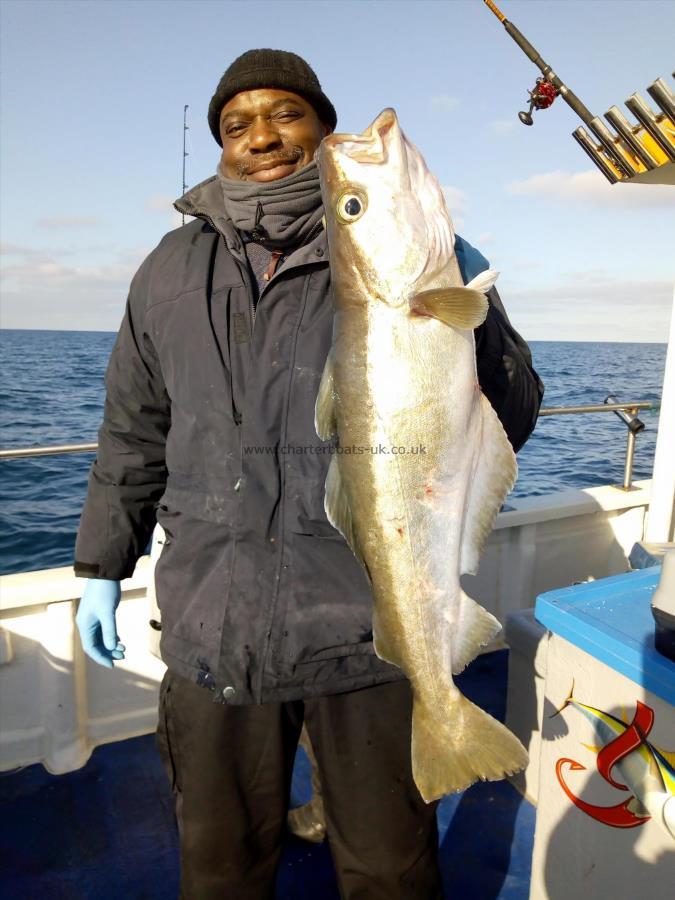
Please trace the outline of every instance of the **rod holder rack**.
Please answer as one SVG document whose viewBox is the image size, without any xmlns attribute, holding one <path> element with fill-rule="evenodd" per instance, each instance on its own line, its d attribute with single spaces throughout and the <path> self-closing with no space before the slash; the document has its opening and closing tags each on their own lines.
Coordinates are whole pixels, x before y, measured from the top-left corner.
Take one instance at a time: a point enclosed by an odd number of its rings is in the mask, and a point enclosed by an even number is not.
<svg viewBox="0 0 675 900">
<path fill-rule="evenodd" d="M 626 99 L 626 106 L 637 120 L 637 124 L 631 123 L 615 105 L 604 116 L 615 131 L 607 127 L 600 117 L 595 116 L 543 58 L 539 52 L 513 23 L 509 21 L 494 0 L 483 0 L 518 46 L 543 75 L 536 83 L 548 82 L 545 98 L 539 103 L 539 88 L 529 92 L 531 100 L 529 113 L 520 113 L 519 118 L 525 125 L 533 125 L 532 108 L 543 109 L 551 105 L 555 96 L 560 96 L 578 116 L 586 127 L 579 127 L 572 133 L 575 139 L 610 183 L 625 182 L 675 184 L 675 95 L 663 78 L 657 78 L 646 90 L 658 109 L 654 110 L 637 92 Z"/>
<path fill-rule="evenodd" d="M 675 184 L 675 96 L 664 79 L 658 78 L 647 88 L 647 92 L 658 107 L 656 111 L 637 93 L 632 94 L 624 103 L 637 121 L 637 125 L 628 120 L 617 106 L 612 106 L 605 114 L 605 118 L 614 129 L 614 134 L 597 116 L 588 123 L 592 136 L 582 126 L 573 131 L 573 136 L 599 169 L 612 184 L 621 181 L 641 183 Z"/>
</svg>

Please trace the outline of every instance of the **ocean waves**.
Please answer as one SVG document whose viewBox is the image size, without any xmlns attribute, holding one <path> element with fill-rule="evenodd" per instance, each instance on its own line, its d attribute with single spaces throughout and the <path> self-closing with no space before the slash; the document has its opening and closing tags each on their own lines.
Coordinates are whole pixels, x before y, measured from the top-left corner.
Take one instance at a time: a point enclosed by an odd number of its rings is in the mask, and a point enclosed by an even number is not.
<svg viewBox="0 0 675 900">
<path fill-rule="evenodd" d="M 3 448 L 95 442 L 102 415 L 104 396 L 104 371 L 116 335 L 98 332 L 7 331 L 0 331 L 3 373 L 0 389 L 0 423 Z M 93 453 L 0 461 L 0 572 L 9 573 L 68 565 L 72 562 L 74 543 Z M 529 442 L 518 455 L 519 477 L 512 497 L 538 496 L 570 488 L 622 483 L 627 429 L 612 412 L 592 415 L 569 415 L 541 418 Z M 665 359 L 665 345 L 555 342 L 531 342 L 534 364 L 546 386 L 545 407 L 600 404 L 610 392 L 622 400 L 659 402 Z M 634 472 L 635 479 L 651 477 L 659 411 L 639 414 L 647 428 L 638 436 Z"/>
</svg>

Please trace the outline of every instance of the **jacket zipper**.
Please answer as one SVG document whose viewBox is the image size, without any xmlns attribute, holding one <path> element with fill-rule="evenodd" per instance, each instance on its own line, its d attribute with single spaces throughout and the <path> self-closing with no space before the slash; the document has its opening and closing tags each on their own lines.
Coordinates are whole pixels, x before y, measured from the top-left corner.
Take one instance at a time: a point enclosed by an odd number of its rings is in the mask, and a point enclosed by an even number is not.
<svg viewBox="0 0 675 900">
<path fill-rule="evenodd" d="M 263 651 L 257 685 L 253 691 L 256 703 L 263 703 L 263 685 L 267 661 L 270 654 L 272 641 L 272 633 L 279 596 L 282 570 L 286 551 L 284 536 L 285 499 L 286 477 L 285 466 L 281 464 L 280 469 L 281 482 L 280 486 L 281 492 L 279 507 L 280 538 L 278 548 L 279 557 L 272 600 L 265 628 Z M 288 422 L 288 416 L 297 348 L 298 334 L 308 297 L 311 273 L 306 273 L 304 283 L 298 319 L 295 329 L 293 349 L 289 367 L 289 377 L 284 407 L 283 433 L 281 437 L 284 444 L 287 440 Z"/>
<path fill-rule="evenodd" d="M 247 262 L 246 269 L 246 275 L 249 280 L 250 297 L 251 335 L 252 339 L 255 325 L 256 313 L 256 305 L 253 296 L 253 290 L 250 281 L 249 267 Z M 211 217 L 204 213 L 196 213 L 191 215 L 206 221 L 213 229 L 225 239 L 225 236 L 215 224 Z M 319 232 L 324 227 L 323 220 L 317 223 L 303 242 L 302 247 L 310 242 Z M 275 272 L 279 265 L 285 261 L 287 255 L 283 254 L 278 262 Z M 269 283 L 269 281 L 260 293 L 258 303 Z M 243 265 L 240 263 L 243 270 Z"/>
<path fill-rule="evenodd" d="M 260 301 L 261 297 L 278 268 L 286 260 L 286 255 L 282 253 L 274 261 L 274 252 L 273 250 L 274 270 L 269 275 L 268 279 L 258 297 L 258 304 Z M 253 298 L 253 292 L 251 292 L 251 297 L 250 306 L 252 326 L 251 329 L 251 337 L 252 335 L 255 324 L 256 310 L 256 304 Z"/>
</svg>

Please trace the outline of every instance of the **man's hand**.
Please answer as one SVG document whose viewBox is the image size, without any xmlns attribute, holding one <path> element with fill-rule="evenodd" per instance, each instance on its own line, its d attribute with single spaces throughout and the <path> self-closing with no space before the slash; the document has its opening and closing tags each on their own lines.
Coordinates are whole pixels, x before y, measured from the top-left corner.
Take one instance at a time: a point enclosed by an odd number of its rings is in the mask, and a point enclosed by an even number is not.
<svg viewBox="0 0 675 900">
<path fill-rule="evenodd" d="M 116 628 L 115 613 L 121 597 L 120 582 L 102 579 L 89 579 L 87 583 L 79 605 L 76 621 L 83 649 L 87 655 L 100 665 L 113 669 L 113 660 L 124 659 L 125 647 L 119 641 Z"/>
</svg>

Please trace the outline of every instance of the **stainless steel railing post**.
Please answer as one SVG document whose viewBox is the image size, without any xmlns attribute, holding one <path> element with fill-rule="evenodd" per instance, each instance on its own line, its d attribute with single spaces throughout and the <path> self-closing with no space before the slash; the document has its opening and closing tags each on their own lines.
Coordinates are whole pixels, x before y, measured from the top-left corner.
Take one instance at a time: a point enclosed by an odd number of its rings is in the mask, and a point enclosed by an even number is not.
<svg viewBox="0 0 675 900">
<path fill-rule="evenodd" d="M 635 445 L 635 433 L 628 429 L 627 439 L 626 456 L 624 472 L 623 489 L 629 491 L 632 487 L 632 473 Z"/>
</svg>

